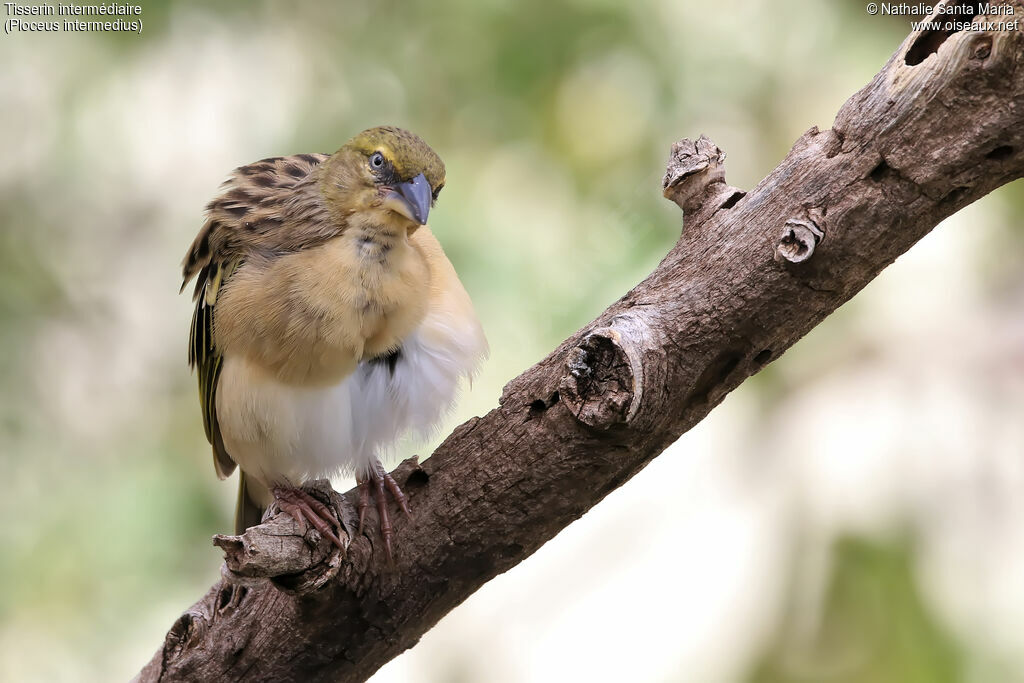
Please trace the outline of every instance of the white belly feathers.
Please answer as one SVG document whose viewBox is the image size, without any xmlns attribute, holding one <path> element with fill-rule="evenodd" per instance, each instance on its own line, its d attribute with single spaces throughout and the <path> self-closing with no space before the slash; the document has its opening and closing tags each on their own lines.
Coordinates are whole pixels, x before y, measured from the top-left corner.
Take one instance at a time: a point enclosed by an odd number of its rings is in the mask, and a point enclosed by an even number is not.
<svg viewBox="0 0 1024 683">
<path fill-rule="evenodd" d="M 437 310 L 430 312 L 417 329 L 404 340 L 392 371 L 387 362 L 361 362 L 353 373 L 335 385 L 326 387 L 306 387 L 285 385 L 240 357 L 225 357 L 217 392 L 216 407 L 226 450 L 247 474 L 269 487 L 278 484 L 300 485 L 310 479 L 365 471 L 374 458 L 408 432 L 428 437 L 454 403 L 461 377 L 470 378 L 488 351 L 485 339 L 475 320 L 469 325 Z"/>
</svg>

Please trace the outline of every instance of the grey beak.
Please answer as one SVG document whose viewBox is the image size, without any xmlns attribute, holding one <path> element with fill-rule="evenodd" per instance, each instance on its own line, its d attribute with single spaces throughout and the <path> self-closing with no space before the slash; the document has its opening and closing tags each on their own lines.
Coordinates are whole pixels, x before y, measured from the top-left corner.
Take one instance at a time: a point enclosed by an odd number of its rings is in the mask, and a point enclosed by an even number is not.
<svg viewBox="0 0 1024 683">
<path fill-rule="evenodd" d="M 397 185 L 395 189 L 408 207 L 413 218 L 421 225 L 426 225 L 432 199 L 431 186 L 423 174 L 419 174 L 411 180 Z"/>
</svg>

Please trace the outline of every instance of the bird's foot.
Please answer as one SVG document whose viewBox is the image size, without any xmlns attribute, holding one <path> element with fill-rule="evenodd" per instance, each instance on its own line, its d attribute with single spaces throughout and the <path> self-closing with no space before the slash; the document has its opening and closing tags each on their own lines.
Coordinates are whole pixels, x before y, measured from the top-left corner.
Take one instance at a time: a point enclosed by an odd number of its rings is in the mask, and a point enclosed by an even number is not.
<svg viewBox="0 0 1024 683">
<path fill-rule="evenodd" d="M 309 524 L 343 551 L 347 550 L 333 528 L 341 529 L 341 525 L 337 517 L 327 506 L 303 489 L 296 487 L 288 487 L 280 486 L 272 488 L 272 493 L 280 509 L 290 515 L 304 528 Z"/>
<path fill-rule="evenodd" d="M 381 534 L 384 541 L 386 555 L 389 562 L 393 562 L 392 545 L 391 541 L 393 534 L 393 530 L 387 504 L 387 492 L 392 496 L 409 519 L 411 515 L 406 496 L 392 476 L 386 472 L 378 459 L 372 464 L 367 475 L 360 475 L 355 478 L 358 484 L 359 498 L 357 507 L 359 522 L 359 534 L 363 532 L 366 511 L 369 506 L 372 485 L 372 495 L 375 499 L 380 525 Z"/>
</svg>

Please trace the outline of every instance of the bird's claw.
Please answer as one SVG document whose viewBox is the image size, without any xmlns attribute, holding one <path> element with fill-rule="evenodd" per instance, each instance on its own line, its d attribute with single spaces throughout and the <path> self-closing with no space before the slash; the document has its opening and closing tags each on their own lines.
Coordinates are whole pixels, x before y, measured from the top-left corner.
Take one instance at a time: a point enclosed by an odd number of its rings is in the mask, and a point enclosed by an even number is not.
<svg viewBox="0 0 1024 683">
<path fill-rule="evenodd" d="M 336 528 L 340 531 L 341 525 L 336 515 L 327 506 L 303 489 L 295 487 L 282 487 L 273 487 L 272 493 L 281 510 L 293 517 L 302 527 L 308 528 L 307 523 L 312 525 L 319 533 L 327 538 L 343 552 L 346 548 L 332 527 Z"/>
<path fill-rule="evenodd" d="M 364 476 L 357 476 L 359 496 L 357 507 L 359 523 L 358 533 L 362 534 L 364 528 L 365 516 L 371 494 L 371 482 L 373 486 L 372 495 L 375 499 L 386 556 L 389 562 L 393 562 L 392 542 L 393 530 L 387 503 L 387 492 L 393 497 L 407 518 L 411 518 L 411 514 L 407 499 L 400 487 L 391 475 L 385 471 L 378 460 L 369 470 L 368 474 Z"/>
</svg>

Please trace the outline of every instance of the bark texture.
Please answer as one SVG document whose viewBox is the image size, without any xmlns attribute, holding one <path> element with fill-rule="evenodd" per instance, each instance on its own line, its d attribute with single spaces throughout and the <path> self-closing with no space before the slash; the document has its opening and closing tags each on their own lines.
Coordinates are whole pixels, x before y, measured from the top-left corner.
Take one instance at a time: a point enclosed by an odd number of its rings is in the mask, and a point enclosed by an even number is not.
<svg viewBox="0 0 1024 683">
<path fill-rule="evenodd" d="M 304 536 L 288 516 L 277 514 L 240 537 L 216 537 L 226 556 L 222 579 L 177 621 L 138 680 L 219 680 L 288 681 L 361 680 L 417 642 L 424 632 L 492 577 L 516 565 L 627 480 L 706 415 L 732 389 L 780 355 L 943 219 L 994 189 L 1024 175 L 1024 31 L 913 33 L 874 79 L 843 106 L 830 130 L 809 129 L 772 173 L 747 194 L 726 184 L 721 150 L 705 137 L 674 144 L 664 184 L 664 194 L 685 209 L 682 237 L 655 271 L 595 320 L 505 387 L 497 408 L 458 427 L 422 465 L 406 460 L 394 474 L 410 498 L 414 519 L 397 523 L 395 566 L 388 566 L 374 535 L 354 533 L 353 495 L 319 488 L 345 519 L 347 551 L 339 554 L 313 530 Z M 1024 16 L 1024 0 L 1013 0 L 1016 17 Z"/>
</svg>

